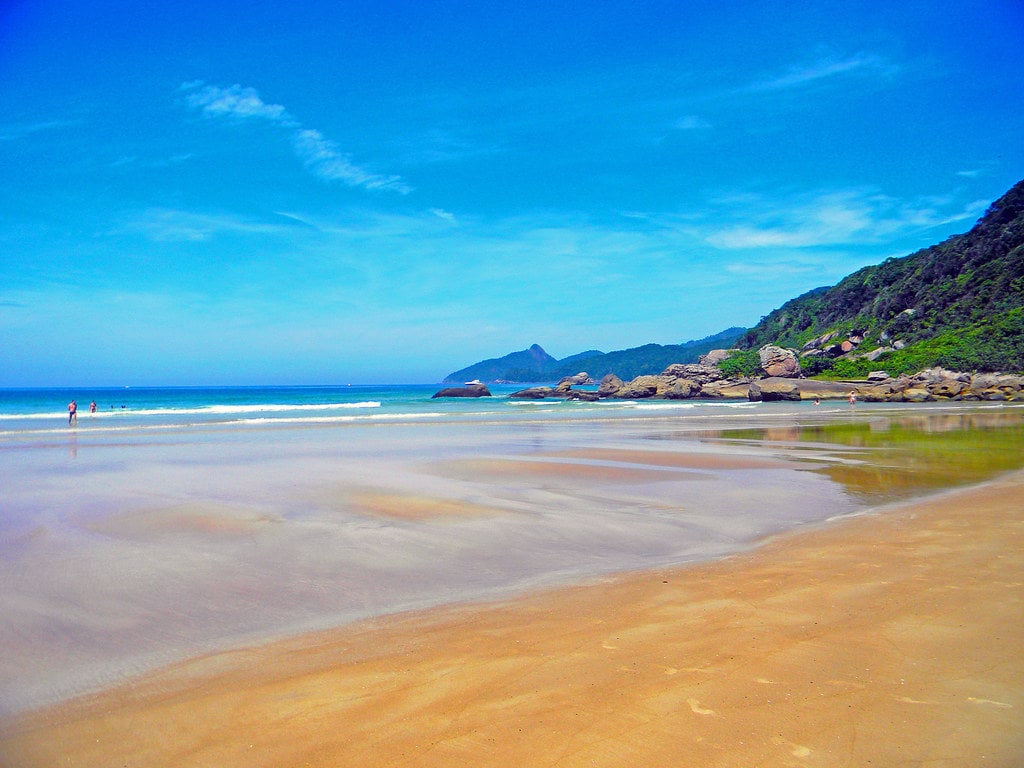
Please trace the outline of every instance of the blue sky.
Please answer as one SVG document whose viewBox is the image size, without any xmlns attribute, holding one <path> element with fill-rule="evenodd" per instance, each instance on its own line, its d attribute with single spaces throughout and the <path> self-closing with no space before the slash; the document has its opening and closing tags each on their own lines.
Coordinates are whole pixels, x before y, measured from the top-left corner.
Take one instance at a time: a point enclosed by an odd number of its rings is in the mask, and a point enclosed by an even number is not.
<svg viewBox="0 0 1024 768">
<path fill-rule="evenodd" d="M 889 257 L 904 255 L 970 228 L 987 206 L 1024 176 L 1024 4 L 1016 0 L 977 2 L 479 2 L 130 2 L 126 0 L 5 0 L 0 15 L 0 386 L 432 382 L 465 365 L 539 343 L 554 356 L 700 338 L 733 325 L 749 326 L 787 299 Z"/>
</svg>

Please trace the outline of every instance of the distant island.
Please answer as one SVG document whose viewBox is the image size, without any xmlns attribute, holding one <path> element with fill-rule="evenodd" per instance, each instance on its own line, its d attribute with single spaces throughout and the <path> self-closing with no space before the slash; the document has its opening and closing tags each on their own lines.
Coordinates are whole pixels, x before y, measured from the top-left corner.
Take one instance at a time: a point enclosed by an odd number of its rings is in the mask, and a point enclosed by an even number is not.
<svg viewBox="0 0 1024 768">
<path fill-rule="evenodd" d="M 533 383 L 559 380 L 585 370 L 597 379 L 611 372 L 625 378 L 659 373 L 673 363 L 696 363 L 702 355 L 716 348 L 732 346 L 746 331 L 744 327 L 734 327 L 708 337 L 675 345 L 648 344 L 633 348 L 606 353 L 594 350 L 578 353 L 560 360 L 551 356 L 537 343 L 527 349 L 510 353 L 502 357 L 482 361 L 451 373 L 441 381 L 445 384 L 457 384 L 477 380 L 490 383 Z"/>
<path fill-rule="evenodd" d="M 823 382 L 852 381 L 876 387 L 866 393 L 881 399 L 906 399 L 900 392 L 925 388 L 930 396 L 977 399 L 1024 399 L 1015 382 L 1022 377 L 992 375 L 1024 372 L 1024 183 L 1020 181 L 991 206 L 971 230 L 914 253 L 856 271 L 833 286 L 817 288 L 783 304 L 750 329 L 733 327 L 705 338 L 676 345 L 650 344 L 609 353 L 592 350 L 557 360 L 537 344 L 502 357 L 481 361 L 446 376 L 442 382 L 452 384 L 478 380 L 490 383 L 561 383 L 561 397 L 586 373 L 589 380 L 604 382 L 605 397 L 615 389 L 606 377 L 614 376 L 624 392 L 639 396 L 677 396 L 690 385 L 668 385 L 666 379 L 691 380 L 714 376 L 720 392 L 726 380 L 743 388 L 751 379 L 818 379 L 818 390 L 834 397 L 837 391 Z M 779 377 L 776 361 L 785 360 L 785 372 Z M 915 390 L 909 398 L 928 399 Z M 628 386 L 631 381 L 644 378 L 642 385 Z M 805 382 L 804 393 L 816 390 Z M 783 388 L 791 399 L 793 386 Z M 699 371 L 694 364 L 715 370 Z"/>
</svg>

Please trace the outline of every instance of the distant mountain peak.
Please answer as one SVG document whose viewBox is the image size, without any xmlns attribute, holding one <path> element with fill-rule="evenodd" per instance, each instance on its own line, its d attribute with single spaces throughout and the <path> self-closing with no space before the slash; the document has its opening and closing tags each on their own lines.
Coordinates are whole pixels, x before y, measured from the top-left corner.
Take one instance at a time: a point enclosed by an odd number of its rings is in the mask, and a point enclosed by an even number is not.
<svg viewBox="0 0 1024 768">
<path fill-rule="evenodd" d="M 696 362 L 699 356 L 716 347 L 729 346 L 745 329 L 736 327 L 705 338 L 678 345 L 666 345 L 650 344 L 610 353 L 591 350 L 558 360 L 551 356 L 538 344 L 532 344 L 528 349 L 511 353 L 502 357 L 485 360 L 454 372 L 444 378 L 442 382 L 448 384 L 476 380 L 493 383 L 502 382 L 529 383 L 557 380 L 584 371 L 597 378 L 611 372 L 631 378 L 642 373 L 659 373 L 672 363 Z"/>
</svg>

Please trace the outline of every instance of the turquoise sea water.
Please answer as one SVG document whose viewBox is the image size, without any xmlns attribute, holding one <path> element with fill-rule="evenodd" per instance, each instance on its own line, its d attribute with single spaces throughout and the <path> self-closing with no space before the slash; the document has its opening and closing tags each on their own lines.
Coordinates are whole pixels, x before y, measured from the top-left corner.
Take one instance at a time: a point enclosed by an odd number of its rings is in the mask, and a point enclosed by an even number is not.
<svg viewBox="0 0 1024 768">
<path fill-rule="evenodd" d="M 589 417 L 641 411 L 716 411 L 757 406 L 743 401 L 708 403 L 607 401 L 598 403 L 566 402 L 558 400 L 532 401 L 508 397 L 523 386 L 491 386 L 492 398 L 432 398 L 441 388 L 438 384 L 412 385 L 91 388 L 71 389 L 0 389 L 0 436 L 7 437 L 68 431 L 68 404 L 73 398 L 78 404 L 77 430 L 94 433 L 208 426 L 287 425 L 461 419 Z M 91 402 L 97 403 L 95 413 L 89 412 Z"/>
</svg>

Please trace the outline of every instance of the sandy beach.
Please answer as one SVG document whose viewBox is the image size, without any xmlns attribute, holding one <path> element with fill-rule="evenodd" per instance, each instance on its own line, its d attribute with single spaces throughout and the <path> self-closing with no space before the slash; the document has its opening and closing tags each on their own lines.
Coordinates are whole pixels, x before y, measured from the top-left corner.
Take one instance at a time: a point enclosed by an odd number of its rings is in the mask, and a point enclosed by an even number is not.
<svg viewBox="0 0 1024 768">
<path fill-rule="evenodd" d="M 1024 475 L 1019 470 L 967 488 L 916 487 L 910 500 L 803 525 L 715 560 L 576 579 L 577 584 L 530 590 L 516 597 L 367 618 L 341 627 L 205 653 L 114 684 L 97 693 L 6 717 L 0 729 L 0 765 L 10 768 L 62 765 L 113 766 L 636 766 L 1017 766 L 1024 753 Z M 711 473 L 735 484 L 764 474 L 762 506 L 800 470 L 795 454 L 822 445 L 792 441 L 808 430 L 785 428 L 732 438 L 727 450 L 638 450 L 636 444 L 589 448 L 547 443 L 524 455 L 432 463 L 431 476 L 453 483 L 466 476 L 532 487 L 557 482 L 618 493 L 654 487 L 705 494 L 714 480 L 686 473 Z M 509 498 L 406 494 L 396 487 L 370 489 L 364 485 L 349 501 L 364 517 L 420 525 L 487 523 L 510 514 Z M 136 539 L 191 527 L 223 534 L 205 508 L 131 521 Z M 897 460 L 862 463 L 850 487 L 866 486 L 866 465 L 893 473 Z M 232 525 L 249 532 L 263 524 L 231 514 Z M 703 436 L 702 447 L 725 439 L 717 433 Z M 760 450 L 737 450 L 744 441 L 760 444 Z"/>
</svg>

